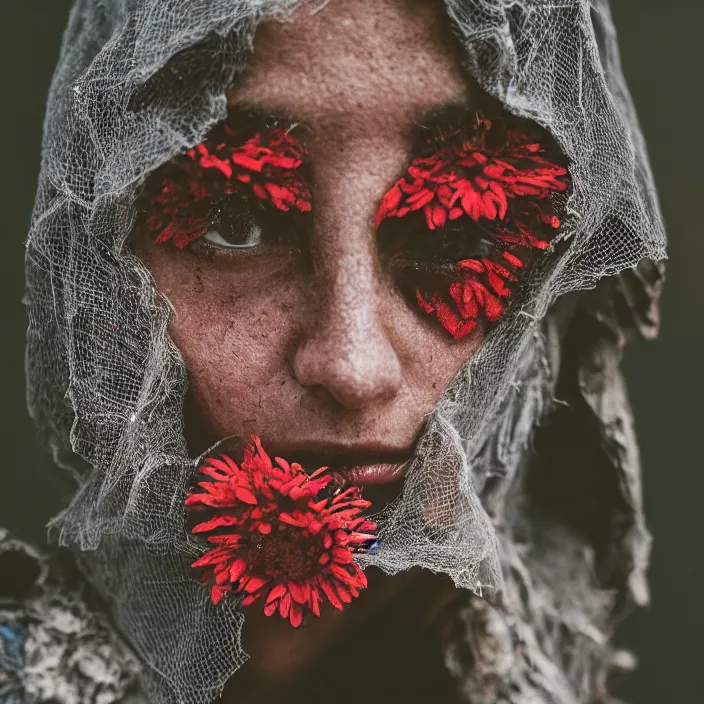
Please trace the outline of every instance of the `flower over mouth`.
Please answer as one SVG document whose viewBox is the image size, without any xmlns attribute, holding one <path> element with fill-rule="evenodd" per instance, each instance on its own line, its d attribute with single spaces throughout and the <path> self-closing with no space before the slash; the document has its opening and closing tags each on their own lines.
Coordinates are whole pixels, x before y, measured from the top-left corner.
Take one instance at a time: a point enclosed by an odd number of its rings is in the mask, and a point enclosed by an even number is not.
<svg viewBox="0 0 704 704">
<path fill-rule="evenodd" d="M 195 511 L 207 511 L 211 517 L 192 528 L 193 534 L 208 534 L 208 542 L 214 546 L 193 563 L 191 567 L 203 569 L 201 582 L 210 585 L 212 602 L 217 605 L 225 595 L 232 592 L 241 594 L 243 607 L 262 600 L 265 615 L 279 614 L 297 628 L 305 615 L 320 616 L 320 606 L 326 600 L 338 609 L 351 602 L 367 584 L 366 576 L 354 561 L 354 553 L 364 551 L 367 544 L 375 539 L 376 525 L 361 513 L 372 504 L 361 498 L 361 487 L 349 486 L 324 466 L 309 474 L 297 463 L 277 457 L 272 461 L 257 436 L 253 436 L 239 465 L 226 455 L 206 459 L 198 470 L 205 477 L 187 497 L 185 505 Z"/>
</svg>

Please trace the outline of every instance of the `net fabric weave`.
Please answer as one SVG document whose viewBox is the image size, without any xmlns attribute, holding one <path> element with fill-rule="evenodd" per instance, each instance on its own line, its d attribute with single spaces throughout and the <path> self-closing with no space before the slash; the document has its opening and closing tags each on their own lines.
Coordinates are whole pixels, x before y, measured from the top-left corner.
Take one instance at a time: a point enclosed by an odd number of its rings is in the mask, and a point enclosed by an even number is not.
<svg viewBox="0 0 704 704">
<path fill-rule="evenodd" d="M 75 549 L 111 606 L 115 620 L 145 662 L 150 696 L 155 702 L 211 702 L 231 672 L 245 660 L 237 639 L 242 616 L 233 600 L 214 608 L 187 567 L 199 551 L 184 529 L 183 498 L 196 467 L 183 438 L 182 402 L 186 386 L 185 366 L 167 332 L 170 310 L 146 270 L 126 247 L 135 219 L 135 202 L 148 172 L 198 143 L 226 113 L 226 93 L 246 63 L 257 22 L 269 17 L 284 19 L 301 3 L 295 0 L 78 0 L 70 17 L 48 103 L 40 184 L 27 248 L 28 370 L 30 410 L 58 460 L 74 473 L 80 485 L 72 503 L 52 524 L 57 542 Z M 663 260 L 665 240 L 645 148 L 621 71 L 613 28 L 606 2 L 522 0 L 446 0 L 446 8 L 466 54 L 466 66 L 483 88 L 513 112 L 547 128 L 569 160 L 573 189 L 559 237 L 569 246 L 560 258 L 546 257 L 530 277 L 522 303 L 503 319 L 442 399 L 419 446 L 401 499 L 380 517 L 382 550 L 363 559 L 392 573 L 416 564 L 448 573 L 458 585 L 486 594 L 495 593 L 502 581 L 501 563 L 510 550 L 501 534 L 510 503 L 504 496 L 505 509 L 486 512 L 480 497 L 488 478 L 500 476 L 509 487 L 528 451 L 532 431 L 552 403 L 559 365 L 558 336 L 547 312 L 558 297 L 635 266 L 641 259 Z M 551 701 L 578 701 L 558 692 Z"/>
</svg>

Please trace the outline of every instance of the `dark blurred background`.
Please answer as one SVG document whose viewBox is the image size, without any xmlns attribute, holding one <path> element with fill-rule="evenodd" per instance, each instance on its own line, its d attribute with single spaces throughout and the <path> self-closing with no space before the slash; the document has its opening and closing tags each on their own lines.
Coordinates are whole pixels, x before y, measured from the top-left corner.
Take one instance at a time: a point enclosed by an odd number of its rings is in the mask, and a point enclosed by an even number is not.
<svg viewBox="0 0 704 704">
<path fill-rule="evenodd" d="M 649 148 L 671 244 L 661 338 L 655 343 L 630 346 L 625 363 L 643 454 L 646 508 L 655 542 L 650 575 L 653 603 L 649 610 L 631 615 L 620 628 L 618 643 L 636 650 L 641 664 L 636 674 L 623 681 L 615 694 L 635 704 L 699 704 L 704 702 L 704 663 L 700 663 L 704 633 L 704 558 L 702 520 L 704 513 L 704 464 L 701 460 L 704 435 L 699 414 L 704 395 L 702 367 L 704 260 L 704 234 L 701 223 L 704 201 L 704 137 L 702 60 L 704 5 L 694 0 L 614 0 L 613 12 L 620 38 L 623 64 Z M 37 442 L 25 408 L 23 361 L 25 316 L 21 301 L 23 290 L 23 242 L 28 228 L 40 158 L 41 129 L 46 95 L 70 5 L 69 0 L 0 0 L 0 19 L 2 158 L 0 198 L 2 203 L 4 249 L 0 257 L 1 308 L 0 355 L 3 370 L 1 439 L 5 461 L 0 492 L 0 525 L 10 526 L 20 536 L 40 543 L 44 538 L 43 522 L 57 511 L 66 486 Z"/>
</svg>

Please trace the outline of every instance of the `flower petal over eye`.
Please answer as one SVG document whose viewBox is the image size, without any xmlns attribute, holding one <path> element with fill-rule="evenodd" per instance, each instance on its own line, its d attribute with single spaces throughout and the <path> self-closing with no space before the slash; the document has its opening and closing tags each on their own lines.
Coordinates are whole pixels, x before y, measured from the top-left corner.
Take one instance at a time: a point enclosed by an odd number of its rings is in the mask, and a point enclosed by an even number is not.
<svg viewBox="0 0 704 704">
<path fill-rule="evenodd" d="M 514 271 L 527 270 L 524 252 L 541 252 L 547 249 L 554 230 L 561 226 L 560 218 L 552 212 L 552 195 L 565 193 L 571 185 L 567 168 L 551 160 L 547 154 L 541 139 L 535 139 L 534 128 L 516 129 L 516 125 L 526 126 L 511 118 L 492 120 L 478 118 L 473 135 L 467 139 L 460 129 L 439 135 L 426 143 L 436 150 L 427 156 L 413 159 L 405 176 L 397 181 L 383 197 L 376 218 L 377 227 L 388 218 L 400 218 L 423 208 L 426 226 L 431 233 L 465 217 L 478 224 L 501 248 L 502 265 L 489 257 L 464 259 L 457 262 L 457 277 L 444 292 L 414 288 L 416 299 L 421 311 L 435 317 L 453 338 L 459 339 L 475 329 L 480 317 L 488 323 L 495 323 L 503 314 L 518 278 Z"/>
<path fill-rule="evenodd" d="M 205 146 L 201 144 L 198 148 L 198 151 L 200 155 L 200 163 L 203 168 L 216 168 L 228 179 L 232 177 L 233 169 L 228 161 L 218 158 L 215 154 L 210 154 Z"/>
<path fill-rule="evenodd" d="M 445 223 L 447 219 L 447 212 L 443 205 L 437 204 L 427 205 L 425 209 L 426 221 L 430 230 L 442 227 Z"/>
<path fill-rule="evenodd" d="M 312 206 L 310 190 L 298 170 L 303 163 L 304 149 L 290 134 L 277 126 L 247 137 L 224 123 L 215 128 L 206 141 L 174 159 L 150 177 L 150 182 L 156 184 L 158 191 L 151 199 L 151 215 L 146 219 L 147 229 L 156 234 L 155 243 L 173 241 L 180 249 L 208 232 L 211 222 L 209 212 L 217 212 L 223 200 L 237 194 L 244 198 L 253 196 L 282 211 L 296 210 L 301 213 L 309 212 Z"/>
</svg>

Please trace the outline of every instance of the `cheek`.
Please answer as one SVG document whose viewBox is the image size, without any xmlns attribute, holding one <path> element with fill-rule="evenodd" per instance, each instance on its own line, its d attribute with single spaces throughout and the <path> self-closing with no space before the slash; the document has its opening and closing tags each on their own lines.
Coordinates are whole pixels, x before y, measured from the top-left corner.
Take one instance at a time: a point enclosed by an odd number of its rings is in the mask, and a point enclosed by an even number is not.
<svg viewBox="0 0 704 704">
<path fill-rule="evenodd" d="M 270 395 L 273 386 L 280 387 L 285 379 L 290 378 L 288 354 L 299 327 L 299 316 L 305 302 L 299 277 L 290 263 L 257 259 L 256 264 L 234 268 L 231 263 L 221 264 L 164 249 L 152 252 L 145 259 L 160 292 L 167 297 L 175 312 L 170 328 L 170 335 L 183 356 L 189 375 L 189 389 L 198 408 L 215 431 L 222 436 L 246 431 L 247 421 L 256 417 L 261 397 Z"/>
<path fill-rule="evenodd" d="M 411 301 L 389 286 L 384 293 L 384 317 L 388 322 L 389 337 L 401 363 L 404 380 L 404 402 L 423 415 L 431 412 L 463 367 L 474 355 L 485 339 L 488 325 L 480 320 L 474 330 L 457 341 L 432 317 L 425 314 Z"/>
<path fill-rule="evenodd" d="M 402 447 L 411 442 L 462 366 L 474 353 L 485 335 L 481 325 L 462 340 L 453 341 L 437 322 L 420 314 L 388 283 L 380 297 L 380 321 L 402 369 L 402 382 L 394 398 L 341 416 L 337 407 L 331 409 L 328 394 L 317 394 L 299 384 L 292 370 L 296 351 L 311 330 L 311 274 L 299 259 L 289 256 L 259 256 L 246 265 L 234 265 L 230 259 L 214 260 L 167 246 L 148 247 L 141 254 L 159 290 L 168 299 L 174 311 L 169 333 L 185 361 L 189 378 L 189 408 L 196 412 L 188 416 L 189 436 L 199 452 L 223 436 L 257 434 L 283 442 L 292 440 L 287 434 L 299 426 L 322 435 L 358 434 L 376 440 L 383 437 Z M 363 354 L 370 356 L 374 351 L 366 347 Z"/>
<path fill-rule="evenodd" d="M 415 386 L 417 393 L 422 394 L 425 399 L 425 405 L 429 412 L 436 406 L 441 397 L 467 362 L 471 359 L 485 338 L 485 326 L 481 325 L 471 333 L 460 340 L 452 340 L 443 329 L 434 329 L 432 339 L 428 340 L 425 335 L 426 343 L 423 349 L 417 350 L 412 363 L 407 368 L 407 377 L 409 385 Z"/>
</svg>

